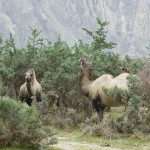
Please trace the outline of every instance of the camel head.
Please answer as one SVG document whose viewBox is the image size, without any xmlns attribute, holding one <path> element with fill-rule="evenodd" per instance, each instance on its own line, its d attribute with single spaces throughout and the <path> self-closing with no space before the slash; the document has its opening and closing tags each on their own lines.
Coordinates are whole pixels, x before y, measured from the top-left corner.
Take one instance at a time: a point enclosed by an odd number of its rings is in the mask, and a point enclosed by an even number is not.
<svg viewBox="0 0 150 150">
<path fill-rule="evenodd" d="M 130 73 L 130 70 L 129 69 L 124 67 L 120 67 L 121 70 L 125 73 Z"/>
<path fill-rule="evenodd" d="M 83 70 L 87 70 L 92 71 L 93 67 L 92 64 L 93 63 L 85 58 L 81 58 L 80 61 L 81 69 Z"/>
<path fill-rule="evenodd" d="M 32 68 L 33 69 L 29 69 L 25 74 L 25 79 L 28 83 L 32 81 L 34 77 L 34 69 Z"/>
</svg>

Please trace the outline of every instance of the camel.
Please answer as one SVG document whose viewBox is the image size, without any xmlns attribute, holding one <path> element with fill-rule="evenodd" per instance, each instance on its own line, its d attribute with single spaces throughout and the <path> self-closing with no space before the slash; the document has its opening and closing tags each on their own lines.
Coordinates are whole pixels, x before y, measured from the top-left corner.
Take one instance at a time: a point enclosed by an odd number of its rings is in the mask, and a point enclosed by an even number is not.
<svg viewBox="0 0 150 150">
<path fill-rule="evenodd" d="M 41 97 L 42 89 L 41 85 L 39 84 L 36 78 L 35 72 L 33 68 L 31 69 L 29 69 L 25 74 L 25 78 L 26 82 L 20 87 L 20 90 L 19 97 L 22 102 L 25 101 L 30 107 L 34 98 L 35 98 L 37 102 L 41 102 L 42 101 Z"/>
<path fill-rule="evenodd" d="M 106 106 L 109 107 L 116 107 L 121 105 L 125 103 L 127 103 L 127 99 L 122 100 L 122 96 L 121 95 L 117 95 L 117 97 L 113 98 L 115 97 L 108 95 L 104 92 L 103 88 L 111 89 L 115 87 L 116 87 L 122 90 L 128 90 L 127 81 L 126 77 L 130 74 L 126 72 L 121 73 L 121 74 L 114 78 L 112 75 L 108 74 L 103 75 L 95 80 L 92 80 L 92 68 L 93 70 L 92 64 L 90 61 L 84 58 L 82 58 L 80 59 L 81 67 L 81 72 L 79 81 L 80 83 L 81 92 L 82 92 L 84 96 L 88 97 L 92 100 L 92 104 L 94 108 L 98 114 L 100 122 L 103 118 L 103 113 Z"/>
</svg>

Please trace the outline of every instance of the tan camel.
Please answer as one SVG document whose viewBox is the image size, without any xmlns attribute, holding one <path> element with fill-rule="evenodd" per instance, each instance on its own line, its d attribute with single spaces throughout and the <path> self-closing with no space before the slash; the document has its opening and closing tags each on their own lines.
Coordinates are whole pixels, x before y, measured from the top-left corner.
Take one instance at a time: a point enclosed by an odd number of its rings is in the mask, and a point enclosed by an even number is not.
<svg viewBox="0 0 150 150">
<path fill-rule="evenodd" d="M 22 102 L 25 101 L 30 107 L 31 105 L 31 104 L 34 98 L 35 98 L 37 102 L 41 102 L 42 101 L 41 97 L 42 89 L 41 85 L 39 84 L 36 78 L 35 72 L 33 68 L 31 69 L 29 69 L 25 74 L 25 78 L 26 82 L 20 87 L 20 90 L 19 97 Z"/>
<path fill-rule="evenodd" d="M 103 116 L 103 112 L 106 106 L 109 107 L 115 107 L 123 104 L 124 102 L 121 95 L 118 95 L 116 99 L 113 98 L 113 96 L 110 96 L 105 93 L 103 89 L 104 88 L 112 88 L 116 87 L 123 90 L 128 90 L 127 81 L 127 79 L 126 79 L 129 74 L 130 73 L 122 73 L 118 76 L 114 78 L 112 75 L 108 74 L 103 75 L 95 80 L 92 80 L 92 68 L 93 70 L 92 64 L 90 61 L 84 58 L 82 58 L 80 59 L 81 67 L 80 84 L 81 90 L 83 94 L 84 95 L 88 97 L 92 100 L 92 104 L 96 111 L 97 111 L 100 121 L 102 120 Z M 127 101 L 127 99 L 124 100 Z"/>
</svg>

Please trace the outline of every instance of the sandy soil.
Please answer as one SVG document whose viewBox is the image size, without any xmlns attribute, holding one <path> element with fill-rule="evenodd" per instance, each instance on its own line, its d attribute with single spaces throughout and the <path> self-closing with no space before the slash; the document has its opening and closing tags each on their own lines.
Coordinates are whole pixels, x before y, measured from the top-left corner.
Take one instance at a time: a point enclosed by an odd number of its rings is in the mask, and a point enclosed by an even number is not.
<svg viewBox="0 0 150 150">
<path fill-rule="evenodd" d="M 103 145 L 95 144 L 91 144 L 84 142 L 80 141 L 82 142 L 78 142 L 72 141 L 71 140 L 64 137 L 60 138 L 59 139 L 58 144 L 52 145 L 55 147 L 62 148 L 60 149 L 67 150 L 121 150 L 123 149 L 113 148 L 109 145 Z"/>
</svg>

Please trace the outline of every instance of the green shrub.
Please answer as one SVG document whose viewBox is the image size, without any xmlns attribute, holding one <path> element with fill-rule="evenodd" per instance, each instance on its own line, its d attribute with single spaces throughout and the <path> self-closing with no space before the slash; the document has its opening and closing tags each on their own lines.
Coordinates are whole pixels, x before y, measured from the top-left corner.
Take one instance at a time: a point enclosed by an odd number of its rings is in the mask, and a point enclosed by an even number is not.
<svg viewBox="0 0 150 150">
<path fill-rule="evenodd" d="M 137 130 L 138 131 L 145 134 L 146 133 L 149 131 L 149 126 L 150 122 L 148 118 L 149 118 L 150 111 L 149 106 L 149 101 L 146 101 L 148 97 L 147 98 L 147 93 L 148 95 L 149 91 L 146 91 L 144 86 L 141 81 L 140 76 L 137 78 L 133 76 L 129 76 L 127 77 L 128 81 L 128 86 L 129 88 L 126 94 L 126 98 L 127 96 L 129 100 L 128 101 L 125 113 L 123 116 L 117 118 L 113 118 L 113 122 L 111 126 L 112 129 L 116 130 L 120 133 L 137 134 Z M 146 89 L 148 90 L 147 87 Z M 139 81 L 140 79 L 140 83 Z M 144 105 L 145 104 L 147 105 Z"/>
<path fill-rule="evenodd" d="M 103 119 L 103 120 L 100 124 L 96 125 L 92 118 L 92 117 L 87 120 L 86 121 L 82 126 L 83 134 L 88 134 L 96 136 L 101 136 L 101 135 L 105 136 L 109 138 L 118 138 L 123 135 L 121 133 L 132 134 L 139 137 L 142 134 L 147 134 L 149 131 L 150 119 L 150 113 L 148 97 L 149 97 L 149 86 L 145 87 L 145 85 L 145 81 L 149 80 L 149 79 L 145 77 L 144 84 L 140 84 L 142 83 L 138 81 L 141 80 L 140 75 L 138 78 L 134 76 L 129 76 L 127 77 L 128 83 L 128 91 L 124 91 L 117 88 L 116 87 L 112 89 L 104 89 L 107 94 L 112 96 L 115 97 L 119 94 L 122 94 L 129 99 L 128 100 L 127 106 L 125 112 L 122 112 L 122 115 L 120 116 L 113 117 L 109 116 Z"/>
<path fill-rule="evenodd" d="M 8 90 L 7 91 L 8 87 L 4 86 L 4 83 L 0 77 L 0 97 L 2 97 L 6 94 Z"/>
<path fill-rule="evenodd" d="M 92 42 L 88 44 L 80 40 L 79 43 L 71 47 L 64 41 L 59 37 L 56 42 L 51 42 L 47 40 L 47 42 L 43 39 L 39 38 L 41 31 L 39 31 L 30 27 L 31 35 L 28 39 L 28 42 L 25 47 L 21 49 L 17 49 L 11 32 L 8 39 L 4 40 L 5 39 L 0 38 L 0 78 L 2 79 L 3 85 L 0 82 L 0 95 L 3 95 L 4 92 L 12 98 L 14 94 L 9 94 L 12 88 L 16 95 L 18 95 L 19 88 L 24 82 L 24 73 L 27 69 L 32 67 L 35 69 L 36 73 L 37 80 L 41 83 L 43 90 L 43 100 L 42 105 L 35 105 L 38 111 L 38 115 L 43 123 L 47 124 L 52 124 L 58 126 L 62 128 L 75 127 L 87 118 L 91 116 L 93 109 L 91 105 L 91 101 L 87 98 L 81 96 L 80 92 L 80 88 L 78 83 L 80 66 L 79 61 L 80 57 L 85 57 L 89 59 L 93 62 L 93 67 L 94 79 L 104 74 L 108 73 L 116 76 L 121 73 L 120 67 L 128 67 L 132 73 L 136 73 L 138 69 L 142 67 L 142 61 L 139 59 L 133 59 L 127 56 L 125 58 L 121 58 L 119 54 L 114 53 L 113 50 L 116 44 L 111 42 L 107 42 L 107 32 L 105 28 L 109 23 L 104 21 L 104 22 L 97 18 L 98 28 L 96 31 L 92 32 L 86 29 L 84 29 L 92 38 Z M 48 92 L 50 91 L 55 91 L 57 94 L 57 100 L 50 98 Z M 138 97 L 134 97 L 138 102 Z M 25 108 L 26 114 L 29 113 Z M 1 125 L 5 122 L 1 121 Z M 27 132 L 26 130 L 23 132 Z"/>
<path fill-rule="evenodd" d="M 85 57 L 89 59 L 93 62 L 93 69 L 94 75 L 93 79 L 98 77 L 105 73 L 109 73 L 115 76 L 121 72 L 120 67 L 128 67 L 134 74 L 141 66 L 141 61 L 134 59 L 134 60 L 127 56 L 123 60 L 119 54 L 114 53 L 113 50 L 116 44 L 111 42 L 107 42 L 107 32 L 105 28 L 108 24 L 108 22 L 97 19 L 98 27 L 97 31 L 92 32 L 87 29 L 84 29 L 88 35 L 92 37 L 92 42 L 88 44 L 80 40 L 79 43 L 71 47 L 64 41 L 59 37 L 55 42 L 46 41 L 44 38 L 40 38 L 41 36 L 41 31 L 34 29 L 30 28 L 31 34 L 28 38 L 28 41 L 25 47 L 21 49 L 17 49 L 11 32 L 8 39 L 4 40 L 5 39 L 0 38 L 0 76 L 4 82 L 5 86 L 7 86 L 9 90 L 6 92 L 8 93 L 13 90 L 17 97 L 20 86 L 24 83 L 24 72 L 29 68 L 33 67 L 36 72 L 36 76 L 38 80 L 42 85 L 43 91 L 47 94 L 49 90 L 56 91 L 59 96 L 59 107 L 67 107 L 75 109 L 78 111 L 83 111 L 86 113 L 90 113 L 91 107 L 87 99 L 81 97 L 79 90 L 78 79 L 80 66 L 79 64 L 79 60 L 81 57 Z M 12 98 L 14 94 L 7 94 Z"/>
<path fill-rule="evenodd" d="M 40 143 L 43 139 L 53 135 L 53 134 L 50 128 L 48 127 L 43 126 L 42 122 L 40 121 L 39 116 L 35 108 L 34 107 L 30 107 L 25 104 L 23 104 L 14 100 L 6 98 L 4 98 L 0 100 L 0 146 L 10 146 L 15 144 L 15 145 L 23 147 L 29 146 L 36 147 L 40 146 Z"/>
</svg>

